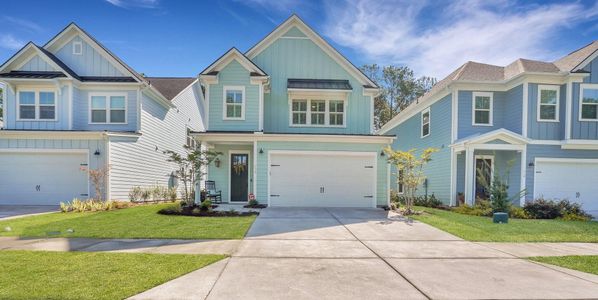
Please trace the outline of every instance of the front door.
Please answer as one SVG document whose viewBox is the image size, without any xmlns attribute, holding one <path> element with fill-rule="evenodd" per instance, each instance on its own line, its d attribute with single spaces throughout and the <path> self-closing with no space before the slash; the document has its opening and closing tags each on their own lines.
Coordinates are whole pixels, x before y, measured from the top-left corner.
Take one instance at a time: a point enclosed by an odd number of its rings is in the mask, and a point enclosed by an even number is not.
<svg viewBox="0 0 598 300">
<path fill-rule="evenodd" d="M 248 199 L 248 177 L 249 167 L 248 160 L 249 154 L 244 154 L 232 153 L 230 156 L 230 201 L 246 202 Z"/>
<path fill-rule="evenodd" d="M 475 171 L 476 176 L 475 181 L 476 182 L 475 189 L 475 194 L 477 200 L 479 198 L 484 199 L 488 199 L 489 195 L 488 194 L 487 186 L 492 182 L 492 174 L 493 162 L 491 157 L 476 157 L 475 163 L 476 169 L 476 173 Z"/>
</svg>

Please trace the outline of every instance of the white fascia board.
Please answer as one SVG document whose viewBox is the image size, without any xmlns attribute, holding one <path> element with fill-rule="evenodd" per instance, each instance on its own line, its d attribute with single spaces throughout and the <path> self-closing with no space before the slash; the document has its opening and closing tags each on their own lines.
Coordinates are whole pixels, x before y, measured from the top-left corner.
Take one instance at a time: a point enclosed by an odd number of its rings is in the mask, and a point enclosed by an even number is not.
<svg viewBox="0 0 598 300">
<path fill-rule="evenodd" d="M 100 139 L 109 136 L 132 137 L 139 137 L 140 135 L 135 133 L 92 131 L 42 131 L 20 130 L 2 130 L 0 133 L 0 138 L 13 139 L 82 139 L 91 140 Z"/>
<path fill-rule="evenodd" d="M 192 133 L 197 139 L 206 142 L 243 142 L 266 141 L 279 141 L 302 142 L 339 142 L 358 143 L 381 144 L 391 144 L 395 138 L 390 136 L 352 136 L 330 135 L 313 135 L 291 134 L 263 134 L 259 132 L 246 134 L 232 133 L 204 134 L 206 133 Z"/>
</svg>

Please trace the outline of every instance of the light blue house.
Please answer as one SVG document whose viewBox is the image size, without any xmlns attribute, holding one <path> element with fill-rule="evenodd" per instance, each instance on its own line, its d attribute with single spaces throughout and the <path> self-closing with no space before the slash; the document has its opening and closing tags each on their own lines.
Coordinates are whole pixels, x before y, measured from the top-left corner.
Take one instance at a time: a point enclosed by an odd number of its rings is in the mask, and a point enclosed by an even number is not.
<svg viewBox="0 0 598 300">
<path fill-rule="evenodd" d="M 508 177 L 511 195 L 517 195 L 519 191 L 525 190 L 525 195 L 515 202 L 520 204 L 538 197 L 568 199 L 582 203 L 587 210 L 596 212 L 598 208 L 598 102 L 598 40 L 554 62 L 545 62 L 520 59 L 504 67 L 472 62 L 467 62 L 441 81 L 428 93 L 404 110 L 379 130 L 379 134 L 392 134 L 398 136 L 392 147 L 400 149 L 435 147 L 440 149 L 426 169 L 427 181 L 419 193 L 433 194 L 446 204 L 455 205 L 459 199 L 458 194 L 463 194 L 465 202 L 470 204 L 486 191 L 477 179 L 483 176 L 490 179 L 495 172 Z M 395 183 L 395 174 L 392 181 L 394 190 L 402 191 L 401 185 Z"/>
<path fill-rule="evenodd" d="M 87 170 L 110 169 L 103 190 L 109 199 L 126 200 L 132 186 L 175 185 L 171 174 L 177 167 L 166 161 L 164 150 L 183 151 L 183 145 L 195 142 L 189 135 L 191 131 L 203 130 L 199 103 L 203 98 L 197 78 L 149 78 L 141 76 L 75 24 L 70 24 L 42 47 L 30 42 L 0 67 L 0 80 L 4 86 L 4 128 L 0 132 L 0 204 L 57 204 L 61 201 L 94 196 L 94 189 Z"/>
<path fill-rule="evenodd" d="M 300 206 L 375 207 L 388 205 L 389 168 L 385 157 L 381 154 L 384 147 L 392 143 L 393 137 L 373 134 L 373 99 L 379 91 L 376 85 L 294 14 L 244 54 L 233 47 L 198 75 L 205 92 L 205 100 L 202 99 L 204 129 L 193 134 L 207 148 L 224 153 L 219 159 L 208 167 L 207 178 L 216 182 L 217 189 L 221 190 L 224 202 L 247 202 L 250 197 L 255 197 L 259 202 L 273 206 Z"/>
</svg>

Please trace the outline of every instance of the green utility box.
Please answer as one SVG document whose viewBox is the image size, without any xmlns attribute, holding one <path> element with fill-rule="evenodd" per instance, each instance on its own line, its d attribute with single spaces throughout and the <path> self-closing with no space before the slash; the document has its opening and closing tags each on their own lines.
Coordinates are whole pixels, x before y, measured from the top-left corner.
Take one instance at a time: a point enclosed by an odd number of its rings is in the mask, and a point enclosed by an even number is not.
<svg viewBox="0 0 598 300">
<path fill-rule="evenodd" d="M 496 223 L 508 223 L 508 214 L 503 212 L 497 212 L 493 214 L 493 222 Z"/>
</svg>

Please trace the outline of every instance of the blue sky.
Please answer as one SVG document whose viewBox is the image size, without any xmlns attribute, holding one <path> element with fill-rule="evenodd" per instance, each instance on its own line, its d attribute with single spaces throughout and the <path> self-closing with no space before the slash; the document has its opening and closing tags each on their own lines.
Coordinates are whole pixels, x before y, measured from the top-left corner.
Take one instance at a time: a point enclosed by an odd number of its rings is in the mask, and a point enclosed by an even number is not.
<svg viewBox="0 0 598 300">
<path fill-rule="evenodd" d="M 178 0 L 95 0 L 77 1 L 63 0 L 41 1 L 18 0 L 3 2 L 3 9 L 0 15 L 0 60 L 5 61 L 29 40 L 42 45 L 72 21 L 76 22 L 135 69 L 150 76 L 194 76 L 233 45 L 244 52 L 294 12 L 328 40 L 356 65 L 369 63 L 406 65 L 414 69 L 417 74 L 442 78 L 452 70 L 468 60 L 504 65 L 520 57 L 551 61 L 591 42 L 598 39 L 598 1 L 520 1 L 500 0 L 492 2 L 481 0 L 433 1 L 412 1 L 358 0 L 352 1 L 330 0 L 317 1 L 295 0 L 186 1 Z"/>
</svg>

